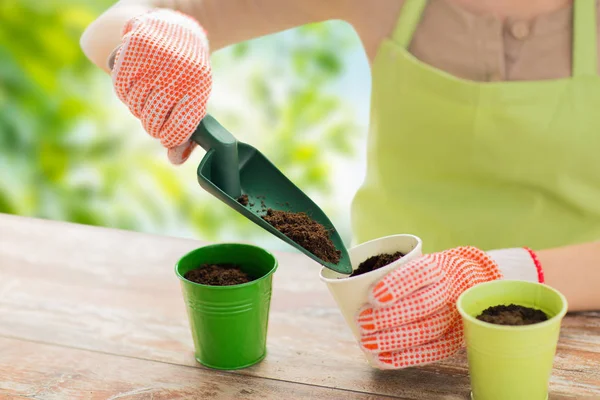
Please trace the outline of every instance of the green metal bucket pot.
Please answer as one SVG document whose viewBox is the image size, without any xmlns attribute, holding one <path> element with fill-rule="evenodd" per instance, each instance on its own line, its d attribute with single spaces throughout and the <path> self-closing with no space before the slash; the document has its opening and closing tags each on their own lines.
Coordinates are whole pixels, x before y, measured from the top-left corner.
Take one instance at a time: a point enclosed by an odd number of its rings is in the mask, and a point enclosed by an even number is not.
<svg viewBox="0 0 600 400">
<path fill-rule="evenodd" d="M 195 348 L 195 358 L 202 364 L 210 368 L 228 370 L 245 368 L 260 362 L 266 355 L 266 343 L 273 274 L 277 267 L 277 260 L 272 254 L 258 247 L 242 244 L 217 244 L 196 249 L 182 257 L 176 265 L 175 271 L 180 280 L 189 320 Z M 244 284 L 229 286 L 211 286 L 194 283 L 184 278 L 185 273 L 204 264 L 226 264 L 238 264 L 241 269 L 256 279 Z"/>
<path fill-rule="evenodd" d="M 547 285 L 530 282 L 511 280 L 498 280 L 477 285 L 464 292 L 457 301 L 457 307 L 463 319 L 473 400 L 545 400 L 548 395 L 548 385 L 551 374 L 562 319 L 567 311 L 567 301 L 563 295 Z M 512 326 L 496 325 L 475 319 L 482 311 L 491 306 L 512 304 L 541 309 L 550 318 L 546 321 L 536 324 L 521 326 Z"/>
</svg>

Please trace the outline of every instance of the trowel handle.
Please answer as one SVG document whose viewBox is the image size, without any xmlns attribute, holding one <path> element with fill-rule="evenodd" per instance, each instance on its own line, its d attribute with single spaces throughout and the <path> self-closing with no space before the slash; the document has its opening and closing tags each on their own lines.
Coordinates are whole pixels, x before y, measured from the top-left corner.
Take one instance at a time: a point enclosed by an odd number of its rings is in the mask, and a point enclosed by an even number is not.
<svg viewBox="0 0 600 400">
<path fill-rule="evenodd" d="M 198 126 L 196 130 L 192 135 L 191 139 L 205 149 L 207 152 L 214 151 L 211 166 L 211 173 L 213 182 L 229 196 L 235 199 L 239 198 L 241 193 L 238 159 L 238 148 L 236 138 L 228 131 L 215 119 L 211 116 L 207 115 Z"/>
</svg>

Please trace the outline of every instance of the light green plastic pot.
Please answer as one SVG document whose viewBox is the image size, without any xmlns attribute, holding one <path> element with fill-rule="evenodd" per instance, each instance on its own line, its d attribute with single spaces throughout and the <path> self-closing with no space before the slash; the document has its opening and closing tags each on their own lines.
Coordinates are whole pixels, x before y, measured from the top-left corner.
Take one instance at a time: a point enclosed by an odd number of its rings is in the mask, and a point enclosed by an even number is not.
<svg viewBox="0 0 600 400">
<path fill-rule="evenodd" d="M 457 307 L 463 319 L 469 364 L 473 400 L 545 400 L 548 395 L 548 385 L 559 335 L 561 321 L 567 311 L 567 302 L 563 295 L 547 285 L 523 281 L 499 280 L 476 285 L 464 292 L 457 301 Z M 503 326 L 485 322 L 475 319 L 483 310 L 491 306 L 512 304 L 541 309 L 550 319 L 541 323 L 523 326 Z"/>
<path fill-rule="evenodd" d="M 258 247 L 242 244 L 217 244 L 196 249 L 181 258 L 175 268 L 176 275 L 180 278 L 183 295 L 187 310 L 195 348 L 195 358 L 202 364 L 211 368 L 229 370 L 245 368 L 260 362 L 266 355 L 266 342 L 272 285 L 272 276 L 277 267 L 277 260 L 272 254 Z M 229 286 L 209 286 L 195 283 L 183 278 L 187 272 L 204 264 L 226 264 L 236 264 L 256 280 L 244 284 Z"/>
</svg>

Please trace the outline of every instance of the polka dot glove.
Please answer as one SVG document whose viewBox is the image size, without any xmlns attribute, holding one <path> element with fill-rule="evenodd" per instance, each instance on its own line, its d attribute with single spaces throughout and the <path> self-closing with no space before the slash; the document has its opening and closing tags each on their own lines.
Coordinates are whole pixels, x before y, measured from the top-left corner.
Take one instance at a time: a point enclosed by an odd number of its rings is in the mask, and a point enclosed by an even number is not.
<svg viewBox="0 0 600 400">
<path fill-rule="evenodd" d="M 113 84 L 119 99 L 127 105 L 134 116 L 141 120 L 144 128 L 151 136 L 159 140 L 168 151 L 169 160 L 175 164 L 182 164 L 188 157 L 196 144 L 189 139 L 206 113 L 206 108 L 212 85 L 208 40 L 205 31 L 194 19 L 175 11 L 163 9 L 157 9 L 129 21 L 124 28 L 121 46 L 116 50 L 112 72 Z"/>
<path fill-rule="evenodd" d="M 424 256 L 408 263 L 391 272 L 374 285 L 370 293 L 370 303 L 358 313 L 357 322 L 361 332 L 360 346 L 367 352 L 375 353 L 381 369 L 395 369 L 431 363 L 451 356 L 463 346 L 463 332 L 461 318 L 455 306 L 455 302 L 461 293 L 477 284 L 503 278 L 498 266 L 491 257 L 481 250 L 471 247 L 463 247 Z"/>
</svg>

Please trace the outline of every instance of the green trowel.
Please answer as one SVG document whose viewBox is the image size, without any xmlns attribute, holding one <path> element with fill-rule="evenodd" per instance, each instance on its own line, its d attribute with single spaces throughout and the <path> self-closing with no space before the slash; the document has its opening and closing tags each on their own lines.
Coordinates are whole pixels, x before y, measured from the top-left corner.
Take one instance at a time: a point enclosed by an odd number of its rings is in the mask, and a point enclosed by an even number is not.
<svg viewBox="0 0 600 400">
<path fill-rule="evenodd" d="M 191 138 L 207 151 L 197 170 L 198 183 L 208 192 L 256 224 L 300 251 L 317 262 L 334 271 L 349 275 L 352 271 L 350 259 L 342 240 L 325 213 L 281 172 L 257 149 L 245 143 L 240 142 L 216 120 L 209 115 L 203 119 Z M 266 208 L 297 212 L 304 212 L 331 232 L 330 236 L 336 248 L 341 251 L 341 258 L 337 265 L 322 260 L 287 237 L 260 217 L 266 213 Z M 237 201 L 243 194 L 249 197 L 249 206 L 244 206 Z"/>
</svg>

